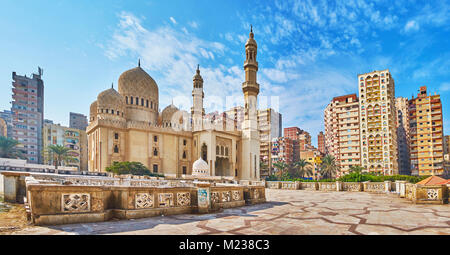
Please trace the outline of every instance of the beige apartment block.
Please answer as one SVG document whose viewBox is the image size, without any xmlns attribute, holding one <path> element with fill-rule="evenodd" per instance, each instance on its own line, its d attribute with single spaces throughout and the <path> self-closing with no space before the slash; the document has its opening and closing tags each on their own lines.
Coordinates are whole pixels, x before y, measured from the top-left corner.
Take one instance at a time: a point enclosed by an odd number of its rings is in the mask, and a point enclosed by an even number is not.
<svg viewBox="0 0 450 255">
<path fill-rule="evenodd" d="M 362 165 L 367 171 L 387 175 L 393 175 L 398 174 L 398 168 L 397 133 L 396 129 L 397 121 L 397 112 L 395 108 L 395 84 L 390 72 L 387 69 L 358 75 L 359 101 L 361 122 L 360 123 Z"/>
<path fill-rule="evenodd" d="M 87 129 L 89 148 L 89 171 L 103 171 L 115 162 L 128 161 L 135 161 L 140 162 L 149 168 L 152 172 L 179 177 L 192 174 L 192 163 L 200 158 L 207 162 L 209 169 L 208 176 L 231 176 L 238 179 L 253 180 L 260 180 L 260 147 L 256 108 L 259 91 L 257 80 L 258 63 L 256 59 L 257 53 L 257 46 L 252 30 L 245 45 L 245 59 L 244 63 L 245 79 L 242 85 L 244 100 L 244 116 L 241 130 L 237 129 L 232 119 L 227 118 L 225 114 L 206 118 L 203 106 L 203 79 L 198 65 L 193 80 L 193 104 L 190 113 L 179 109 L 172 104 L 159 111 L 159 88 L 154 79 L 140 67 L 140 61 L 137 67 L 131 69 L 121 74 L 118 81 L 118 92 L 112 87 L 100 93 L 90 107 L 90 117 Z"/>
<path fill-rule="evenodd" d="M 45 123 L 43 130 L 44 164 L 54 165 L 53 159 L 46 150 L 49 145 L 60 145 L 70 149 L 68 155 L 71 159 L 70 161 L 64 162 L 64 166 L 69 167 L 76 167 L 80 171 L 88 171 L 88 152 L 87 135 L 85 131 L 79 129 L 66 127 L 59 124 Z"/>
<path fill-rule="evenodd" d="M 411 175 L 410 154 L 410 130 L 409 123 L 408 98 L 399 97 L 395 99 L 395 107 L 397 111 L 397 129 L 398 151 L 398 160 L 399 174 L 407 175 Z"/>
<path fill-rule="evenodd" d="M 359 102 L 356 94 L 351 94 L 333 98 L 326 108 L 324 113 L 325 133 L 325 149 L 327 153 L 335 157 L 339 169 L 337 172 L 337 177 L 339 177 L 349 173 L 350 166 L 355 165 L 361 165 L 360 136 Z"/>
<path fill-rule="evenodd" d="M 261 176 L 268 176 L 271 174 L 272 164 L 272 139 L 277 138 L 282 136 L 282 118 L 281 114 L 270 108 L 263 110 L 258 110 L 258 125 L 260 133 L 260 160 L 267 166 L 266 170 L 261 169 Z"/>
<path fill-rule="evenodd" d="M 444 165 L 443 124 L 442 105 L 440 95 L 434 94 L 435 95 L 427 94 L 427 86 L 421 86 L 417 98 L 413 98 L 409 100 L 409 117 L 411 141 L 411 166 L 414 174 L 423 175 L 444 175 Z"/>
</svg>

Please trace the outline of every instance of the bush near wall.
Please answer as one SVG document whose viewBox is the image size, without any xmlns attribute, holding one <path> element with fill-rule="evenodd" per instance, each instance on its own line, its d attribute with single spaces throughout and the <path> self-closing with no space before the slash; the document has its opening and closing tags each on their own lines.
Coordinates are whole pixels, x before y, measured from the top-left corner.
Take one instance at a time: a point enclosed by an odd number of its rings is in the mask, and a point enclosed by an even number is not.
<svg viewBox="0 0 450 255">
<path fill-rule="evenodd" d="M 164 175 L 152 173 L 149 169 L 139 162 L 130 162 L 126 161 L 124 162 L 114 162 L 112 166 L 108 167 L 107 166 L 105 170 L 108 172 L 111 172 L 118 175 L 126 174 L 130 174 L 140 176 L 146 175 L 149 176 L 164 177 Z"/>
<path fill-rule="evenodd" d="M 420 176 L 398 175 L 389 176 L 379 175 L 375 175 L 366 173 L 362 174 L 360 173 L 354 172 L 341 177 L 337 179 L 329 179 L 311 180 L 300 178 L 281 178 L 281 181 L 290 181 L 311 182 L 333 182 L 337 181 L 346 182 L 363 182 L 367 181 L 376 182 L 393 181 L 399 180 L 406 181 L 412 183 L 416 183 L 420 181 L 429 177 L 430 176 Z M 266 181 L 280 181 L 280 179 L 276 176 L 272 175 L 267 178 Z"/>
</svg>

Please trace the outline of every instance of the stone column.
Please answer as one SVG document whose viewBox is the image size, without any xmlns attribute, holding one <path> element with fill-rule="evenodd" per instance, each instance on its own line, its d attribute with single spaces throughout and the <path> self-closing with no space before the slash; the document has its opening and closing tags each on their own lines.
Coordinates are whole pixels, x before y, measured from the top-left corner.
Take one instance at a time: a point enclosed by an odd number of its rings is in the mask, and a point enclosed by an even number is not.
<svg viewBox="0 0 450 255">
<path fill-rule="evenodd" d="M 336 191 L 342 191 L 342 182 L 338 181 L 336 181 Z"/>
<path fill-rule="evenodd" d="M 400 192 L 400 182 L 401 181 L 397 180 L 395 182 L 395 191 L 398 195 Z"/>
<path fill-rule="evenodd" d="M 197 185 L 198 209 L 198 213 L 208 213 L 210 210 L 211 205 L 210 198 L 210 188 L 211 184 L 209 183 L 198 183 Z"/>
<path fill-rule="evenodd" d="M 400 197 L 405 197 L 406 193 L 406 183 L 408 182 L 404 181 L 399 181 L 399 192 L 398 192 Z"/>
<path fill-rule="evenodd" d="M 385 185 L 385 192 L 388 193 L 391 191 L 391 187 L 392 183 L 391 181 L 384 181 Z"/>
<path fill-rule="evenodd" d="M 363 182 L 363 190 L 361 191 L 366 191 L 367 189 L 367 184 L 371 181 L 367 181 Z"/>
</svg>

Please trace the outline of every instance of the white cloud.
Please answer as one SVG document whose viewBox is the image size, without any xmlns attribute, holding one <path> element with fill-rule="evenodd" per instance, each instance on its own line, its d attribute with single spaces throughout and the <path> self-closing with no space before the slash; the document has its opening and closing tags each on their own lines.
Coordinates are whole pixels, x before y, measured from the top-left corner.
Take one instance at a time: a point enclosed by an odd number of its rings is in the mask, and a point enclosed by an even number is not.
<svg viewBox="0 0 450 255">
<path fill-rule="evenodd" d="M 406 32 L 415 31 L 419 30 L 419 25 L 415 20 L 411 20 L 409 21 L 405 24 L 404 31 Z"/>
<path fill-rule="evenodd" d="M 198 23 L 197 23 L 194 21 L 188 23 L 189 25 L 190 26 L 195 29 L 198 28 Z"/>
<path fill-rule="evenodd" d="M 170 19 L 173 24 L 177 24 L 177 21 L 172 17 L 170 17 Z"/>
</svg>

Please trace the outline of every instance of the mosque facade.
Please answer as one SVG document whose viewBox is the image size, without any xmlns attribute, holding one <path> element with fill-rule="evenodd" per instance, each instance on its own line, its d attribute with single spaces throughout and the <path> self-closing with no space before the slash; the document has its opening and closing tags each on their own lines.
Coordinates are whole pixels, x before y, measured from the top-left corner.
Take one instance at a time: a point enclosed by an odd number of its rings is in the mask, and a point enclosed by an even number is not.
<svg viewBox="0 0 450 255">
<path fill-rule="evenodd" d="M 256 60 L 257 46 L 252 30 L 245 45 L 245 53 L 246 57 L 244 62 L 245 80 L 242 84 L 245 105 L 244 110 L 245 114 L 241 130 L 237 129 L 234 122 L 224 118 L 219 122 L 205 118 L 205 112 L 203 105 L 204 94 L 203 89 L 203 80 L 198 66 L 193 79 L 193 102 L 190 113 L 179 109 L 172 104 L 166 107 L 160 112 L 158 85 L 153 78 L 142 69 L 140 65 L 121 74 L 118 81 L 118 91 L 112 87 L 100 93 L 90 107 L 89 125 L 87 129 L 89 155 L 88 163 L 89 171 L 103 172 L 107 166 L 111 166 L 114 162 L 133 161 L 141 162 L 153 172 L 180 177 L 193 174 L 193 163 L 201 159 L 207 164 L 209 169 L 207 175 L 214 176 L 231 176 L 237 179 L 254 180 L 260 180 L 259 162 L 260 158 L 260 146 L 257 116 L 257 99 L 259 92 L 259 85 L 257 81 L 258 62 Z M 203 170 L 206 165 L 202 164 Z"/>
</svg>

